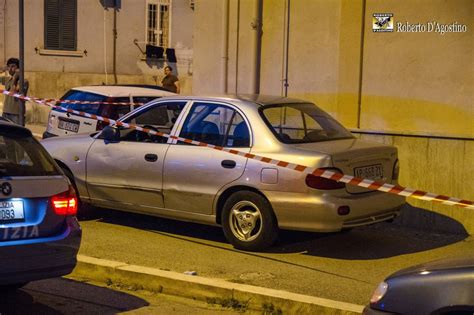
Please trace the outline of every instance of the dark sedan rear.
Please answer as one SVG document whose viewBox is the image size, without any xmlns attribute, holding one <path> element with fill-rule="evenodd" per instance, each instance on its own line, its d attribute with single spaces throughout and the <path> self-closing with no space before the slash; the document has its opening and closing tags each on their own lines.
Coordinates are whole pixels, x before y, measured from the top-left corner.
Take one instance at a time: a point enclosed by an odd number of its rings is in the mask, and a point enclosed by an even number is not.
<svg viewBox="0 0 474 315">
<path fill-rule="evenodd" d="M 33 137 L 30 131 L 24 128 L 5 121 L 0 121 L 0 281 L 0 289 L 5 290 L 19 287 L 30 281 L 66 275 L 72 271 L 76 264 L 76 258 L 81 239 L 81 230 L 75 216 L 77 211 L 78 201 L 73 188 L 69 181 L 49 155 Z"/>
</svg>

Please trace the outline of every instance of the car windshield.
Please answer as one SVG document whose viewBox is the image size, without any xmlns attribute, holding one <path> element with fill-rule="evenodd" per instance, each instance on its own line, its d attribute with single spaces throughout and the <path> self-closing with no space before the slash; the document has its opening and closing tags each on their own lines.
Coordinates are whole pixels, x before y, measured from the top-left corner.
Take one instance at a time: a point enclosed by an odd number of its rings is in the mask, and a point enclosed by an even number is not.
<svg viewBox="0 0 474 315">
<path fill-rule="evenodd" d="M 260 110 L 261 114 L 268 126 L 281 142 L 290 144 L 297 143 L 309 143 L 333 140 L 346 139 L 353 138 L 353 135 L 334 119 L 315 105 L 311 103 L 297 103 L 295 104 L 283 104 L 263 106 Z"/>
<path fill-rule="evenodd" d="M 101 104 L 92 104 L 88 102 L 105 102 L 107 97 L 100 95 L 91 93 L 77 90 L 71 90 L 61 99 L 71 101 L 77 101 L 77 103 L 63 103 L 58 104 L 62 107 L 79 111 L 82 111 L 91 114 L 99 114 L 99 111 Z M 126 101 L 129 102 L 129 98 L 127 98 Z"/>
<path fill-rule="evenodd" d="M 10 130 L 6 131 L 0 131 L 0 177 L 13 176 L 45 176 L 58 175 L 60 174 L 53 161 L 40 144 L 30 136 L 22 132 L 13 132 Z"/>
</svg>

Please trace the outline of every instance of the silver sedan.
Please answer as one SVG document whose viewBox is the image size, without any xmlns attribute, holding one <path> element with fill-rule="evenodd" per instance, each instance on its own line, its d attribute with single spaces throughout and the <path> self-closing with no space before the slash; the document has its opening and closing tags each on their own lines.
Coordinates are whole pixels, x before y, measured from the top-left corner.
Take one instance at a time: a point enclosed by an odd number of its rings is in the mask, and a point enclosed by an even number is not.
<svg viewBox="0 0 474 315">
<path fill-rule="evenodd" d="M 222 226 L 226 237 L 236 248 L 247 250 L 260 250 L 272 245 L 277 238 L 279 229 L 325 232 L 331 232 L 392 219 L 398 214 L 405 198 L 342 183 L 266 163 L 250 157 L 255 155 L 316 168 L 323 168 L 350 175 L 396 184 L 398 175 L 397 151 L 395 147 L 358 140 L 333 118 L 313 104 L 305 101 L 278 97 L 260 96 L 187 97 L 177 96 L 159 99 L 139 108 L 123 117 L 121 121 L 184 138 L 229 148 L 252 155 L 246 157 L 186 143 L 136 130 L 113 126 L 96 133 L 62 137 L 43 140 L 43 144 L 74 183 L 82 202 L 96 206 Z"/>
</svg>

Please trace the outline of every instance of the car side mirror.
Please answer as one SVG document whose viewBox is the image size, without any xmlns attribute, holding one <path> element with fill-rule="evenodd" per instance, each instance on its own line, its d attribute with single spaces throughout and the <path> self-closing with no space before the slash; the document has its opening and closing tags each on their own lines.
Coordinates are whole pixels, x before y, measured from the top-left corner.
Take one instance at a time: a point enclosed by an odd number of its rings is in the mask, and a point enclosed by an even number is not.
<svg viewBox="0 0 474 315">
<path fill-rule="evenodd" d="M 105 144 L 113 143 L 117 143 L 120 142 L 120 132 L 117 128 L 110 126 L 106 126 L 102 131 L 101 138 L 103 138 Z"/>
</svg>

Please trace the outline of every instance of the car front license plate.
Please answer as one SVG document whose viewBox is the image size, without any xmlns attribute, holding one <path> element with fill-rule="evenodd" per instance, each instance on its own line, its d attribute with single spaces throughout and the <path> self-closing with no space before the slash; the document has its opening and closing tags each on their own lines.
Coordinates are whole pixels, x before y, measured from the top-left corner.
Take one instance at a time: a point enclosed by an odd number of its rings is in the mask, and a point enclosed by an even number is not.
<svg viewBox="0 0 474 315">
<path fill-rule="evenodd" d="M 23 221 L 24 219 L 24 212 L 23 201 L 14 200 L 16 201 L 3 200 L 5 201 L 0 201 L 0 222 L 11 221 Z"/>
<path fill-rule="evenodd" d="M 61 129 L 77 133 L 79 129 L 79 122 L 75 121 L 68 121 L 60 118 L 58 122 L 58 128 Z"/>
<path fill-rule="evenodd" d="M 376 180 L 377 179 L 382 179 L 383 177 L 383 166 L 380 164 L 375 164 L 377 165 L 372 165 L 368 166 L 355 168 L 354 171 L 355 176 L 360 178 Z"/>
</svg>

